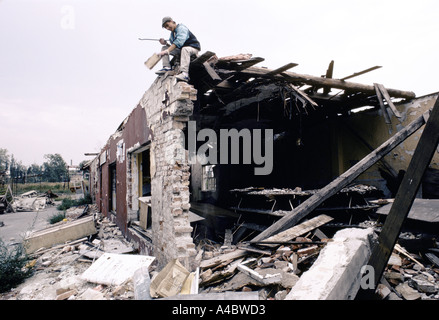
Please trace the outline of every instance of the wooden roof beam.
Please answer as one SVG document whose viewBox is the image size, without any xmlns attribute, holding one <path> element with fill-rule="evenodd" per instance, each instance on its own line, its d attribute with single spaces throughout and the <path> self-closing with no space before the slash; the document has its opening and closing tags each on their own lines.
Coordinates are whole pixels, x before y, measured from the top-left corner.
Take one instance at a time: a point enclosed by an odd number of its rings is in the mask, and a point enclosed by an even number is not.
<svg viewBox="0 0 439 320">
<path fill-rule="evenodd" d="M 339 79 L 341 80 L 345 80 L 361 75 L 377 69 L 382 67 L 380 66 L 375 66 L 371 68 L 369 68 L 367 69 L 353 74 L 346 77 Z"/>
<path fill-rule="evenodd" d="M 274 75 L 279 74 L 292 68 L 299 65 L 296 63 L 289 63 L 277 69 L 271 71 L 267 73 L 267 76 L 271 76 Z"/>
<path fill-rule="evenodd" d="M 304 74 L 300 74 L 286 71 L 279 75 L 271 76 L 275 78 L 278 77 L 282 77 L 293 83 L 304 83 L 309 85 L 318 86 L 327 86 L 333 88 L 344 90 L 357 91 L 366 93 L 375 94 L 375 87 L 372 85 L 367 85 L 351 82 L 347 82 L 343 80 L 326 78 L 313 76 Z M 243 74 L 250 75 L 254 77 L 266 77 L 272 70 L 254 67 L 251 67 L 241 71 L 239 71 Z M 398 90 L 394 89 L 387 89 L 390 96 L 400 98 L 412 99 L 416 97 L 414 92 Z"/>
</svg>

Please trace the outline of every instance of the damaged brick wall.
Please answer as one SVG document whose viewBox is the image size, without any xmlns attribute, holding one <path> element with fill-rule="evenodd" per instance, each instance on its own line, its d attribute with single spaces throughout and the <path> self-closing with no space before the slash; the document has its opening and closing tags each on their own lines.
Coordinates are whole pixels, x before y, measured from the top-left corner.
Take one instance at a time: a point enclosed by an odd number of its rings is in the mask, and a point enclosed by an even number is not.
<svg viewBox="0 0 439 320">
<path fill-rule="evenodd" d="M 188 270 L 193 268 L 194 259 L 197 252 L 191 236 L 192 228 L 189 222 L 189 189 L 190 167 L 187 162 L 184 137 L 182 133 L 193 110 L 192 100 L 196 100 L 196 90 L 185 82 L 177 82 L 173 76 L 157 78 L 150 88 L 141 99 L 140 104 L 145 110 L 147 119 L 152 135 L 150 150 L 151 196 L 152 218 L 152 240 L 154 248 L 154 255 L 162 266 L 172 259 L 177 258 Z"/>
</svg>

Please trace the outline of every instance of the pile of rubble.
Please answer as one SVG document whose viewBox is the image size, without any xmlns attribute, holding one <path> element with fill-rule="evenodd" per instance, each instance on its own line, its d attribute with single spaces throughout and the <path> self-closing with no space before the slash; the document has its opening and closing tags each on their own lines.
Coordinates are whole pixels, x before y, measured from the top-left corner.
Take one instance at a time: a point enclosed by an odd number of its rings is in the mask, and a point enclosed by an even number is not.
<svg viewBox="0 0 439 320">
<path fill-rule="evenodd" d="M 70 209 L 66 214 L 66 221 L 60 222 L 59 227 L 92 217 L 97 231 L 88 236 L 39 249 L 31 253 L 28 267 L 33 267 L 34 274 L 23 283 L 9 292 L 0 295 L 0 300 L 153 300 L 157 299 L 176 300 L 205 300 L 228 299 L 251 300 L 284 300 L 295 288 L 302 276 L 311 269 L 325 248 L 336 242 L 335 238 L 328 238 L 320 228 L 332 220 L 329 216 L 322 215 L 304 222 L 289 230 L 289 238 L 272 238 L 264 243 L 240 242 L 232 245 L 233 234 L 232 230 L 227 230 L 222 244 L 204 238 L 197 243 L 198 254 L 196 260 L 199 267 L 191 273 L 176 259 L 171 261 L 163 268 L 159 270 L 155 258 L 138 254 L 134 246 L 125 239 L 116 224 L 98 214 L 95 205 Z M 397 243 L 377 290 L 377 298 L 388 300 L 439 300 L 439 258 L 432 252 L 421 255 L 409 252 Z M 372 221 L 363 223 L 364 229 L 379 231 L 379 225 Z"/>
<path fill-rule="evenodd" d="M 206 244 L 202 247 L 205 249 L 201 263 L 200 286 L 200 292 L 250 291 L 258 291 L 260 299 L 275 300 L 283 300 L 293 288 L 303 273 L 307 271 L 313 264 L 321 251 L 333 239 L 317 238 L 319 232 L 311 232 L 304 236 L 297 237 L 288 244 L 274 246 L 271 251 L 252 252 L 240 250 L 243 246 L 230 246 Z M 377 288 L 377 299 L 390 300 L 439 300 L 439 259 L 434 253 L 428 253 L 421 255 L 410 253 L 398 244 L 396 244 L 381 281 Z M 369 221 L 368 226 L 377 226 L 373 221 Z"/>
<path fill-rule="evenodd" d="M 49 190 L 45 193 L 39 193 L 34 190 L 32 190 L 15 197 L 11 203 L 11 207 L 13 212 L 22 211 L 36 211 L 44 209 L 48 205 L 54 205 L 54 199 L 58 197 Z"/>
<path fill-rule="evenodd" d="M 91 236 L 37 250 L 29 255 L 30 260 L 27 266 L 33 268 L 34 272 L 32 276 L 25 280 L 22 284 L 8 292 L 0 295 L 0 300 L 99 300 L 118 299 L 125 300 L 134 298 L 133 284 L 130 278 L 117 285 L 104 285 L 88 281 L 83 278 L 83 274 L 104 254 L 120 255 L 129 254 L 135 255 L 135 250 L 131 243 L 127 242 L 118 227 L 107 219 L 94 212 L 95 207 L 90 205 L 88 216 L 96 216 L 97 233 Z M 77 214 L 85 208 L 73 208 L 69 210 L 72 215 L 58 225 L 67 224 L 76 219 Z M 150 266 L 152 271 L 154 267 Z"/>
<path fill-rule="evenodd" d="M 266 300 L 283 300 L 299 279 L 300 275 L 309 268 L 317 257 L 322 247 L 330 240 L 314 241 L 313 236 L 296 237 L 291 244 L 279 246 L 273 250 L 247 251 L 242 250 L 243 245 L 231 246 L 204 244 L 204 259 L 201 263 L 200 286 L 200 292 L 205 293 L 224 292 L 229 291 L 258 292 L 259 299 Z"/>
<path fill-rule="evenodd" d="M 384 299 L 425 300 L 439 300 L 439 259 L 433 254 L 426 253 L 428 266 L 421 263 L 422 257 L 418 255 L 407 252 L 404 248 L 397 244 L 390 258 L 382 280 L 377 289 L 379 296 Z"/>
</svg>

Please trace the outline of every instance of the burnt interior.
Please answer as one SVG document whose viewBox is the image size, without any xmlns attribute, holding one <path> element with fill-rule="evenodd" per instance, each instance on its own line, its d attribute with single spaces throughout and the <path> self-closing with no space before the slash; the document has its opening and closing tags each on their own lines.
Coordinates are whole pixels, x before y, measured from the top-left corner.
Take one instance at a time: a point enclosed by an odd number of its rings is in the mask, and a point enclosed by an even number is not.
<svg viewBox="0 0 439 320">
<path fill-rule="evenodd" d="M 315 191 L 331 182 L 334 178 L 331 152 L 331 126 L 337 125 L 342 119 L 351 115 L 353 109 L 367 107 L 370 112 L 392 103 L 389 98 L 402 103 L 413 98 L 414 94 L 396 90 L 388 90 L 387 101 L 374 86 L 349 85 L 345 80 L 378 68 L 374 67 L 341 79 L 332 79 L 334 61 L 330 63 L 326 74 L 317 79 L 286 71 L 298 65 L 293 62 L 275 70 L 253 66 L 265 60 L 263 58 L 241 55 L 219 59 L 210 51 L 190 63 L 190 83 L 198 90 L 192 120 L 196 121 L 198 130 L 205 128 L 213 129 L 219 135 L 220 129 L 273 129 L 273 168 L 269 175 L 254 175 L 255 164 L 216 164 L 213 169 L 216 189 L 202 192 L 201 199 L 191 199 L 191 210 L 206 219 L 196 231 L 220 242 L 225 229 L 234 228 L 234 243 L 262 230 L 304 201 Z M 324 203 L 308 217 L 324 212 L 334 217 L 333 223 L 327 224 L 323 229 L 330 237 L 336 224 L 357 224 L 374 214 L 375 206 L 367 200 L 382 198 L 382 191 L 372 187 L 351 184 Z M 398 187 L 399 177 L 383 168 L 382 175 L 394 189 Z M 201 204 L 209 204 L 219 210 L 203 208 Z M 205 142 L 199 141 L 196 149 Z"/>
</svg>

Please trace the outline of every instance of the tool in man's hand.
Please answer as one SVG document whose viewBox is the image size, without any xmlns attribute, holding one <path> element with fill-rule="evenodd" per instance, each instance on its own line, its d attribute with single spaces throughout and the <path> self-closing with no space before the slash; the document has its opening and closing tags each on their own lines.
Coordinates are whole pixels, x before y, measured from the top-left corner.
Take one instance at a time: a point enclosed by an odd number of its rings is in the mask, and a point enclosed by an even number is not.
<svg viewBox="0 0 439 320">
<path fill-rule="evenodd" d="M 146 38 L 138 38 L 138 40 L 142 40 L 153 41 L 159 41 L 160 43 L 160 39 L 156 39 Z M 165 42 L 168 43 L 167 40 L 164 39 Z"/>
<path fill-rule="evenodd" d="M 143 40 L 156 41 L 160 41 L 160 39 L 156 39 L 144 38 L 138 38 L 139 40 Z"/>
</svg>

